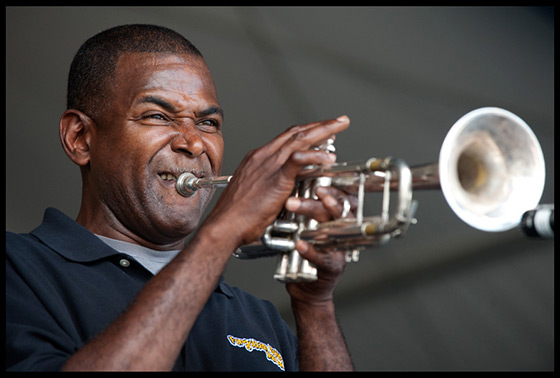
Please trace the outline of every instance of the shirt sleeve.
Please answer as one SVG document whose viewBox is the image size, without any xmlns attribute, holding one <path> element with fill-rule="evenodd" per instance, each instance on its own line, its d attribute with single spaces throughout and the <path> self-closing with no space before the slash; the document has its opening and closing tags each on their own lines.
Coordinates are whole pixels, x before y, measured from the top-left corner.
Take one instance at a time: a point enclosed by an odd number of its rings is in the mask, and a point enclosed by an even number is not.
<svg viewBox="0 0 560 378">
<path fill-rule="evenodd" d="M 74 343 L 57 322 L 48 309 L 37 294 L 37 288 L 30 286 L 18 272 L 18 267 L 7 257 L 6 264 L 6 370 L 11 371 L 58 371 L 73 352 Z M 33 274 L 29 270 L 27 274 Z M 32 272 L 38 274 L 41 272 Z"/>
</svg>

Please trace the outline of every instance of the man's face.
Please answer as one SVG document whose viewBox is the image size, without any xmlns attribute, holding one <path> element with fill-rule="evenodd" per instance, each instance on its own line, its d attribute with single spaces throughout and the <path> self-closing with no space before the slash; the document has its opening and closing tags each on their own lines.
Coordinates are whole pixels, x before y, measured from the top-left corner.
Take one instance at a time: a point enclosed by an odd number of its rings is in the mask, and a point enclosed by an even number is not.
<svg viewBox="0 0 560 378">
<path fill-rule="evenodd" d="M 131 238 L 140 238 L 156 244 L 169 244 L 180 240 L 193 231 L 211 197 L 213 190 L 201 189 L 190 197 L 182 197 L 175 189 L 176 178 L 184 171 L 192 172 L 199 177 L 210 177 L 221 172 L 223 149 L 222 127 L 223 117 L 210 73 L 202 59 L 193 57 L 140 53 L 131 53 L 120 56 L 105 110 L 96 120 L 95 143 L 91 152 L 89 176 L 111 216 L 115 217 L 115 224 L 122 225 Z"/>
</svg>

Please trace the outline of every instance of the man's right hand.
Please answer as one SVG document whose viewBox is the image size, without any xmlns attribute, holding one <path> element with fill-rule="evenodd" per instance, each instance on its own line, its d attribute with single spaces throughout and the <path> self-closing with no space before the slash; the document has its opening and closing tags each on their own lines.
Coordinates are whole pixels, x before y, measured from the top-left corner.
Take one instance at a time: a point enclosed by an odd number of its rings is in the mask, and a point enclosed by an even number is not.
<svg viewBox="0 0 560 378">
<path fill-rule="evenodd" d="M 269 143 L 262 147 L 249 153 L 244 159 L 234 173 L 232 179 L 221 195 L 216 205 L 203 223 L 219 222 L 222 226 L 224 236 L 235 238 L 236 247 L 255 241 L 263 234 L 267 226 L 273 222 L 282 209 L 293 190 L 297 176 L 306 165 L 319 164 L 328 165 L 333 163 L 336 158 L 334 154 L 311 148 L 323 143 L 348 127 L 350 123 L 348 117 L 342 116 L 336 119 L 316 122 L 304 125 L 292 126 Z"/>
</svg>

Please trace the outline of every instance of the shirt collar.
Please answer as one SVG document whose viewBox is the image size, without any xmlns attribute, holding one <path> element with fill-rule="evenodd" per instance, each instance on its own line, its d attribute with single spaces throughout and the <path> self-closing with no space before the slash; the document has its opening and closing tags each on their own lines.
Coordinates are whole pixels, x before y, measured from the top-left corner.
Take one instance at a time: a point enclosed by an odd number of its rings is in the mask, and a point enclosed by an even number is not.
<svg viewBox="0 0 560 378">
<path fill-rule="evenodd" d="M 218 291 L 225 295 L 225 296 L 229 298 L 233 298 L 234 296 L 232 291 L 229 285 L 228 285 L 224 282 L 224 278 L 225 277 L 221 276 L 220 277 L 218 284 L 216 288 L 216 291 Z"/>
<path fill-rule="evenodd" d="M 67 259 L 78 262 L 90 262 L 118 254 L 118 252 L 104 243 L 88 230 L 63 213 L 56 209 L 52 208 L 47 208 L 44 214 L 43 221 L 41 225 L 30 233 L 39 239 L 55 251 Z"/>
<path fill-rule="evenodd" d="M 92 262 L 101 259 L 120 254 L 119 252 L 109 246 L 84 227 L 57 209 L 51 208 L 47 208 L 44 215 L 42 224 L 30 233 L 62 256 L 69 260 L 77 262 Z M 230 287 L 224 281 L 224 276 L 220 276 L 216 289 L 225 295 L 229 298 L 233 298 L 233 293 Z"/>
</svg>

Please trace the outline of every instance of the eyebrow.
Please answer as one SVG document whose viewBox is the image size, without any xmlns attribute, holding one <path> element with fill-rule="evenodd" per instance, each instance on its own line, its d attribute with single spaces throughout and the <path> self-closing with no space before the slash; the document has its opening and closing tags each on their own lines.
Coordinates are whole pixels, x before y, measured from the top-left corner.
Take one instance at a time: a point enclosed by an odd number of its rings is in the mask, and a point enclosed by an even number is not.
<svg viewBox="0 0 560 378">
<path fill-rule="evenodd" d="M 224 113 L 222 108 L 218 106 L 211 106 L 206 109 L 204 109 L 198 112 L 195 114 L 199 117 L 203 117 L 211 115 L 216 115 L 216 114 L 222 117 L 223 118 L 224 117 Z"/>
<path fill-rule="evenodd" d="M 139 104 L 146 103 L 152 103 L 162 107 L 166 110 L 170 112 L 176 112 L 178 111 L 172 104 L 160 97 L 149 95 L 151 96 L 146 96 L 139 99 L 137 103 Z M 222 108 L 218 106 L 212 106 L 201 110 L 195 113 L 199 117 L 203 117 L 217 114 L 223 118 L 224 112 Z"/>
<path fill-rule="evenodd" d="M 159 97 L 153 96 L 147 96 L 140 98 L 137 102 L 138 104 L 147 103 L 152 103 L 162 107 L 163 108 L 169 111 L 173 112 L 176 110 L 174 106 L 170 103 Z"/>
</svg>

